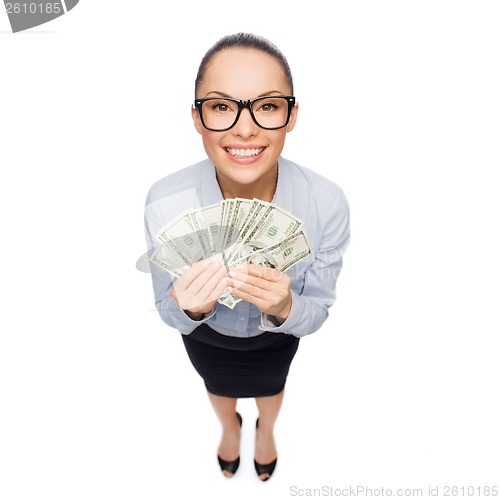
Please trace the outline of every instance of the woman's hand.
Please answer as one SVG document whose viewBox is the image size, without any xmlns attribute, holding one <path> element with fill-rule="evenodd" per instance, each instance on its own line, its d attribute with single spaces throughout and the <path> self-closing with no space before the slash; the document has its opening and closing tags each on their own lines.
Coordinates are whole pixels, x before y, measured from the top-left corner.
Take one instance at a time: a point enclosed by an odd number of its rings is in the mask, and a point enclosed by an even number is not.
<svg viewBox="0 0 500 500">
<path fill-rule="evenodd" d="M 198 320 L 202 318 L 204 314 L 212 311 L 216 302 L 221 295 L 227 285 L 226 268 L 219 262 L 214 262 L 210 263 L 207 259 L 194 264 L 177 279 L 174 283 L 170 294 L 175 298 L 180 308 L 184 310 L 189 317 L 194 320 Z"/>
<path fill-rule="evenodd" d="M 228 286 L 228 291 L 234 295 L 253 304 L 262 312 L 276 317 L 280 324 L 286 320 L 290 312 L 292 303 L 292 296 L 290 292 L 291 280 L 288 275 L 278 270 L 255 264 L 246 264 L 238 266 L 229 272 L 231 286 Z"/>
</svg>

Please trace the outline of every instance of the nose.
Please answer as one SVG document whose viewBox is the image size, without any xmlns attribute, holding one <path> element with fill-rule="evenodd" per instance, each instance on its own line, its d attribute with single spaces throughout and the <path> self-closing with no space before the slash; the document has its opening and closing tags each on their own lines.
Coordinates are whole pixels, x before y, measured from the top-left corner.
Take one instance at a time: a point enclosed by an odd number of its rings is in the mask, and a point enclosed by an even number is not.
<svg viewBox="0 0 500 500">
<path fill-rule="evenodd" d="M 236 124 L 233 128 L 233 132 L 234 134 L 243 138 L 248 138 L 254 136 L 258 134 L 258 128 L 257 124 L 253 121 L 252 117 L 248 108 L 244 108 L 241 112 L 238 120 Z"/>
</svg>

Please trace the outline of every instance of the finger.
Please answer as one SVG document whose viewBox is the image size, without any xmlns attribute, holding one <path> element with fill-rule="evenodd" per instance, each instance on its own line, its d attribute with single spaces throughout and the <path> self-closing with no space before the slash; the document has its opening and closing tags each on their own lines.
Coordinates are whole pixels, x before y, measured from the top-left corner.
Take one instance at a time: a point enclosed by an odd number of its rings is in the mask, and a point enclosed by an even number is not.
<svg viewBox="0 0 500 500">
<path fill-rule="evenodd" d="M 227 290 L 236 297 L 244 300 L 248 302 L 254 304 L 260 311 L 265 305 L 265 300 L 264 300 L 245 291 L 240 288 L 235 288 L 232 286 L 227 286 Z"/>
<path fill-rule="evenodd" d="M 177 281 L 177 287 L 183 290 L 189 287 L 193 281 L 195 279 L 203 272 L 209 268 L 210 262 L 207 258 L 192 265 L 187 269 Z"/>
<path fill-rule="evenodd" d="M 223 277 L 219 282 L 212 292 L 209 296 L 207 302 L 211 302 L 215 301 L 219 299 L 226 288 L 227 286 L 227 278 Z"/>
<path fill-rule="evenodd" d="M 248 274 L 254 276 L 262 278 L 271 281 L 278 281 L 282 278 L 283 273 L 277 269 L 272 268 L 261 265 L 255 264 L 247 264 L 247 270 Z"/>
<path fill-rule="evenodd" d="M 208 268 L 196 277 L 192 282 L 189 288 L 190 293 L 194 295 L 207 296 L 215 287 L 220 279 L 226 276 L 227 272 L 226 268 L 218 261 L 215 261 L 210 264 Z"/>
<path fill-rule="evenodd" d="M 226 269 L 222 266 L 202 287 L 195 296 L 196 300 L 204 303 L 212 301 L 218 299 L 223 290 L 227 286 L 228 282 L 226 274 Z M 214 299 L 214 295 L 216 298 Z"/>
<path fill-rule="evenodd" d="M 229 277 L 235 282 L 243 283 L 247 283 L 254 286 L 262 289 L 269 290 L 275 286 L 276 281 L 272 281 L 268 280 L 264 277 L 259 277 L 239 271 L 235 269 L 228 273 Z"/>
<path fill-rule="evenodd" d="M 204 260 L 192 265 L 179 279 L 181 285 L 183 290 L 188 290 L 194 294 L 196 294 L 200 289 L 220 268 L 219 262 L 211 262 L 207 260 Z"/>
<path fill-rule="evenodd" d="M 251 276 L 262 278 L 271 281 L 278 281 L 283 273 L 279 270 L 256 264 L 246 264 L 241 267 L 237 266 L 236 270 L 243 272 Z"/>
<path fill-rule="evenodd" d="M 260 298 L 264 299 L 268 296 L 270 291 L 264 288 L 262 288 L 257 285 L 250 283 L 247 281 L 241 281 L 235 278 L 231 278 L 229 286 L 236 290 L 251 296 Z"/>
</svg>

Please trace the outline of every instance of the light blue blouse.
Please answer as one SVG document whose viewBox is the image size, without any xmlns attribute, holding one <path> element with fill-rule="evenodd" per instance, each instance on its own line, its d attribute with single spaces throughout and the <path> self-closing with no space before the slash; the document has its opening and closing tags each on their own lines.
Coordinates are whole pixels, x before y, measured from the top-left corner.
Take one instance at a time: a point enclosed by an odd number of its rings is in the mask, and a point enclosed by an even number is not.
<svg viewBox="0 0 500 500">
<path fill-rule="evenodd" d="M 155 264 L 151 264 L 152 279 L 156 306 L 161 318 L 166 324 L 184 334 L 189 334 L 200 324 L 204 322 L 221 334 L 238 337 L 250 337 L 258 335 L 265 331 L 286 333 L 301 337 L 317 331 L 328 317 L 328 310 L 336 300 L 336 282 L 342 267 L 342 258 L 350 240 L 349 207 L 345 195 L 339 186 L 316 172 L 281 157 L 278 161 L 278 180 L 273 203 L 285 209 L 304 222 L 303 228 L 312 246 L 312 253 L 286 272 L 291 278 L 292 307 L 288 318 L 279 327 L 275 318 L 259 311 L 254 305 L 244 301 L 239 302 L 232 310 L 218 303 L 213 312 L 197 322 L 188 317 L 170 293 L 175 278 Z M 150 254 L 159 243 L 155 238 L 156 231 L 189 207 L 197 208 L 219 202 L 224 198 L 217 182 L 213 163 L 207 159 L 158 180 L 150 187 L 145 206 L 145 229 L 148 248 Z"/>
</svg>

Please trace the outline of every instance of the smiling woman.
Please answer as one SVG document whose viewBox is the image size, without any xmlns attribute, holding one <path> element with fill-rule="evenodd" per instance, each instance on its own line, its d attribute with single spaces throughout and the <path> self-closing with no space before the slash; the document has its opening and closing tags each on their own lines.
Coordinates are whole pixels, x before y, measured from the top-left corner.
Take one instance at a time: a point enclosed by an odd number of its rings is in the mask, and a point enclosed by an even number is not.
<svg viewBox="0 0 500 500">
<path fill-rule="evenodd" d="M 281 156 L 286 137 L 294 128 L 298 113 L 290 68 L 283 54 L 270 42 L 256 35 L 243 33 L 224 37 L 210 49 L 201 62 L 195 84 L 195 99 L 192 111 L 194 126 L 201 136 L 208 158 L 157 181 L 150 189 L 146 202 L 145 219 L 148 247 L 151 252 L 159 244 L 151 237 L 173 217 L 191 206 L 210 206 L 229 198 L 257 199 L 274 204 L 301 220 L 311 243 L 311 255 L 288 272 L 281 272 L 273 262 L 272 257 L 249 260 L 246 265 L 228 271 L 222 263 L 202 260 L 192 265 L 177 279 L 161 269 L 152 269 L 156 306 L 163 321 L 180 332 L 188 355 L 194 367 L 203 379 L 211 402 L 224 430 L 217 455 L 220 467 L 228 478 L 238 469 L 241 416 L 236 410 L 238 398 L 255 398 L 259 413 L 256 428 L 254 464 L 260 480 L 267 480 L 273 474 L 277 461 L 277 451 L 273 432 L 283 398 L 286 379 L 301 338 L 319 330 L 336 298 L 336 281 L 342 266 L 342 257 L 349 243 L 349 208 L 343 191 L 330 180 Z M 227 291 L 240 300 L 233 308 L 219 307 L 218 299 Z"/>
</svg>

